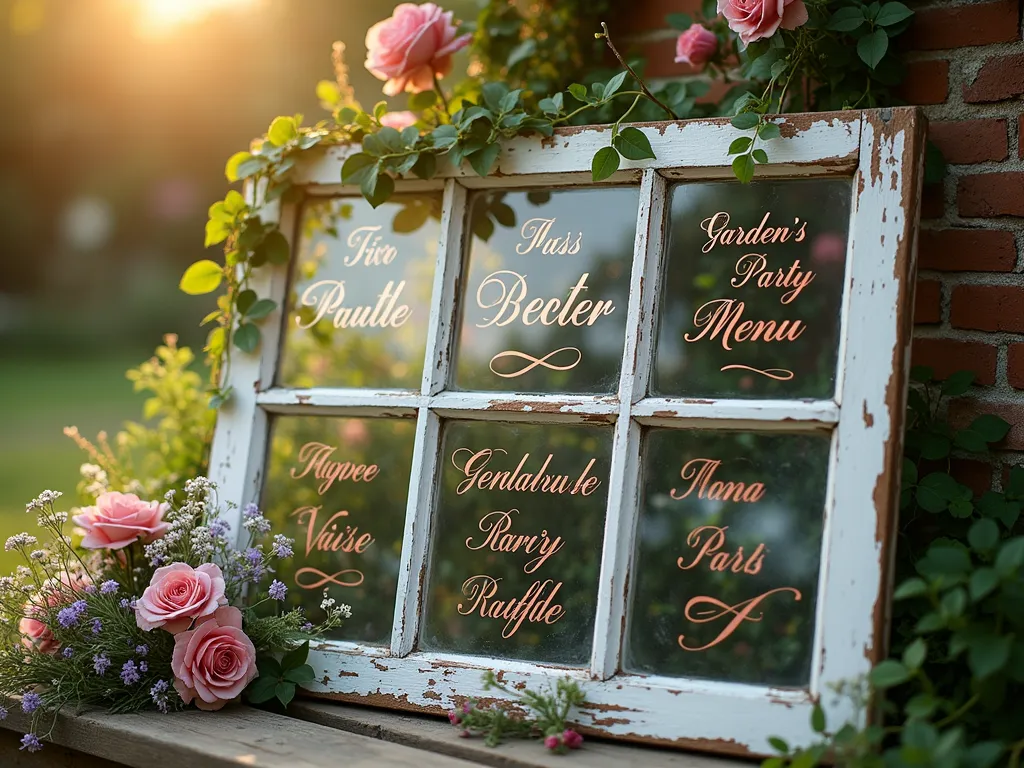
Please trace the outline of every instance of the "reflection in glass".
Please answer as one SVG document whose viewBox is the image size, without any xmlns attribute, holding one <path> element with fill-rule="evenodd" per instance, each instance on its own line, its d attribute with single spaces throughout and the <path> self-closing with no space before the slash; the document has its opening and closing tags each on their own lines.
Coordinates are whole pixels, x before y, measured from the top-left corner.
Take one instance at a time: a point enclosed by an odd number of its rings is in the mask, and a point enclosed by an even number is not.
<svg viewBox="0 0 1024 768">
<path fill-rule="evenodd" d="M 303 207 L 297 257 L 293 262 L 283 349 L 279 369 L 279 385 L 299 387 L 330 386 L 409 389 L 419 390 L 438 241 L 441 200 L 440 193 L 396 195 L 375 210 L 362 197 L 309 200 Z"/>
<path fill-rule="evenodd" d="M 454 387 L 465 390 L 544 392 L 611 393 L 617 388 L 622 353 L 639 196 L 637 187 L 481 192 L 472 195 L 469 216 L 472 231 L 454 370 Z"/>
<path fill-rule="evenodd" d="M 420 645 L 421 649 L 580 666 L 589 662 L 603 533 L 612 434 L 609 428 L 457 421 L 446 424 L 443 437 L 441 476 Z"/>
<path fill-rule="evenodd" d="M 852 189 L 850 179 L 759 181 L 746 185 L 730 182 L 677 184 L 672 193 L 667 265 L 662 296 L 652 391 L 659 395 L 740 397 L 827 398 L 834 392 L 840 325 L 840 315 Z"/>
<path fill-rule="evenodd" d="M 339 639 L 383 645 L 390 643 L 414 439 L 414 423 L 410 420 L 277 416 L 273 420 L 262 506 L 277 532 L 294 539 L 294 557 L 281 563 L 276 577 L 287 585 L 289 606 L 301 605 L 311 617 L 318 615 L 325 586 L 337 602 L 350 604 L 353 615 L 335 635 Z"/>
<path fill-rule="evenodd" d="M 827 436 L 656 429 L 645 435 L 641 506 L 629 603 L 624 668 L 631 672 L 795 687 L 809 682 L 829 449 Z"/>
</svg>

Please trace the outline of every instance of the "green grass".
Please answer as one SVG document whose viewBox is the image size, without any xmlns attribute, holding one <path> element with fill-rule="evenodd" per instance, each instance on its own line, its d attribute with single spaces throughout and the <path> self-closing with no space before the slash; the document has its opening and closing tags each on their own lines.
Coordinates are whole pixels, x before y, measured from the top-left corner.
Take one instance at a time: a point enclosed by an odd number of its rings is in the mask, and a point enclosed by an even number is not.
<svg viewBox="0 0 1024 768">
<path fill-rule="evenodd" d="M 132 385 L 124 377 L 125 371 L 145 359 L 145 354 L 129 357 L 76 359 L 57 356 L 47 359 L 5 357 L 0 364 L 0 542 L 17 531 L 34 529 L 36 520 L 24 512 L 25 504 L 45 489 L 63 491 L 68 506 L 75 503 L 79 467 L 86 457 L 62 431 L 65 426 L 76 426 L 90 440 L 101 429 L 113 435 L 127 418 L 139 419 L 142 397 L 132 392 Z M 0 550 L 0 573 L 7 573 L 19 560 Z"/>
</svg>

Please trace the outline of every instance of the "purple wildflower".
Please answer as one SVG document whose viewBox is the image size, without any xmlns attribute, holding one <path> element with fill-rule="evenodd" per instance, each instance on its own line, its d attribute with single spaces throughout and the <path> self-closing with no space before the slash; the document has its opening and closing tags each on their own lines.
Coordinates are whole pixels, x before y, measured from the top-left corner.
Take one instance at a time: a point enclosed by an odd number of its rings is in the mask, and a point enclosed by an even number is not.
<svg viewBox="0 0 1024 768">
<path fill-rule="evenodd" d="M 68 646 L 62 649 L 62 656 L 66 659 L 72 658 L 74 651 L 73 647 Z"/>
<path fill-rule="evenodd" d="M 309 632 L 313 630 L 314 626 L 312 623 L 308 621 L 301 625 L 300 630 L 304 632 Z"/>
<path fill-rule="evenodd" d="M 121 678 L 125 685 L 131 685 L 137 683 L 141 678 L 138 668 L 133 660 L 128 660 L 123 666 L 120 674 Z"/>
<path fill-rule="evenodd" d="M 26 750 L 31 753 L 36 752 L 41 750 L 43 746 L 38 737 L 34 734 L 29 733 L 24 735 L 21 741 L 21 745 L 20 750 Z"/>
<path fill-rule="evenodd" d="M 284 601 L 287 595 L 287 586 L 283 583 L 275 579 L 270 586 L 268 591 L 271 599 L 278 601 Z"/>
<path fill-rule="evenodd" d="M 123 609 L 130 609 L 130 603 L 128 598 L 122 598 L 119 602 L 119 606 Z"/>
<path fill-rule="evenodd" d="M 104 595 L 110 595 L 116 593 L 120 587 L 119 583 L 114 580 L 106 580 L 100 587 L 100 593 Z"/>
<path fill-rule="evenodd" d="M 88 584 L 83 590 L 88 594 L 96 594 L 97 590 L 96 586 L 92 584 Z"/>
<path fill-rule="evenodd" d="M 8 714 L 8 710 L 4 707 L 0 707 L 0 721 L 4 720 L 7 718 Z"/>
<path fill-rule="evenodd" d="M 105 654 L 93 655 L 94 669 L 95 673 L 102 677 L 109 668 L 111 663 Z"/>
<path fill-rule="evenodd" d="M 136 646 L 135 651 L 136 654 L 144 657 L 148 655 L 149 649 L 147 645 L 144 644 Z"/>
<path fill-rule="evenodd" d="M 148 664 L 145 660 L 138 663 L 138 668 L 141 673 L 148 673 Z"/>
<path fill-rule="evenodd" d="M 293 542 L 282 534 L 275 535 L 272 547 L 272 554 L 279 559 L 285 559 L 293 556 Z"/>
<path fill-rule="evenodd" d="M 40 695 L 34 692 L 26 692 L 22 698 L 22 709 L 25 714 L 30 714 L 40 707 L 42 702 Z"/>
<path fill-rule="evenodd" d="M 169 686 L 165 680 L 160 680 L 154 684 L 149 693 L 154 703 L 162 713 L 167 713 L 168 709 L 168 697 L 167 693 Z"/>
<path fill-rule="evenodd" d="M 257 504 L 250 502 L 242 509 L 242 514 L 245 519 L 251 519 L 261 517 L 262 514 L 257 505 Z"/>
<path fill-rule="evenodd" d="M 255 547 L 251 547 L 246 549 L 243 556 L 250 566 L 256 567 L 262 562 L 263 554 L 259 548 Z"/>
<path fill-rule="evenodd" d="M 79 600 L 60 610 L 57 616 L 57 620 L 61 627 L 66 629 L 77 624 L 80 619 L 85 613 L 87 609 L 87 603 L 83 600 Z"/>
<path fill-rule="evenodd" d="M 102 631 L 102 621 L 98 618 L 94 618 L 92 622 L 91 628 L 92 634 L 96 635 Z"/>
<path fill-rule="evenodd" d="M 218 518 L 209 523 L 209 530 L 212 537 L 219 538 L 226 536 L 230 532 L 231 528 L 230 524 L 225 520 Z"/>
</svg>

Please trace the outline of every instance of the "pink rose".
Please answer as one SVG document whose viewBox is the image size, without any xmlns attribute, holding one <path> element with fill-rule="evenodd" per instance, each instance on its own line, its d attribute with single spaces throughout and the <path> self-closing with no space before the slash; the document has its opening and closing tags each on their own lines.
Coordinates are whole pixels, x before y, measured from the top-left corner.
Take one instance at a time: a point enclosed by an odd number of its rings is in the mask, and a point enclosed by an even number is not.
<svg viewBox="0 0 1024 768">
<path fill-rule="evenodd" d="M 433 76 L 445 76 L 451 69 L 451 55 L 469 44 L 472 35 L 457 36 L 457 29 L 453 22 L 453 13 L 444 11 L 432 2 L 419 5 L 403 3 L 396 6 L 393 16 L 372 26 L 367 33 L 366 40 L 368 55 L 365 66 L 375 77 L 387 81 L 383 89 L 386 95 L 393 96 L 403 91 L 418 92 L 429 90 L 433 87 Z"/>
<path fill-rule="evenodd" d="M 60 643 L 56 640 L 47 624 L 40 619 L 45 617 L 46 611 L 44 607 L 29 602 L 25 604 L 24 610 L 25 615 L 19 623 L 19 631 L 22 637 L 22 644 L 27 648 L 36 650 L 45 654 L 54 654 L 60 647 Z M 58 592 L 51 592 L 44 598 L 46 605 L 52 608 L 60 604 L 60 596 Z"/>
<path fill-rule="evenodd" d="M 792 30 L 806 23 L 808 19 L 808 13 L 803 0 L 718 0 L 717 10 L 726 18 L 729 28 L 738 34 L 744 45 L 773 35 L 780 26 L 785 29 Z"/>
<path fill-rule="evenodd" d="M 398 111 L 396 112 L 388 112 L 381 117 L 379 122 L 383 125 L 400 131 L 407 127 L 414 125 L 418 118 L 416 114 L 410 111 Z"/>
<path fill-rule="evenodd" d="M 120 549 L 138 540 L 149 542 L 162 536 L 169 526 L 162 517 L 169 508 L 168 504 L 154 501 L 144 502 L 137 495 L 110 492 L 98 496 L 95 506 L 83 508 L 80 514 L 73 516 L 73 521 L 87 531 L 81 545 L 88 549 Z"/>
<path fill-rule="evenodd" d="M 194 700 L 199 709 L 211 711 L 220 709 L 229 701 L 238 697 L 246 686 L 257 676 L 255 646 L 242 630 L 242 615 L 236 607 L 221 607 L 211 616 L 202 617 L 193 630 L 176 635 L 171 665 L 175 677 L 174 686 L 185 703 L 189 705 Z"/>
<path fill-rule="evenodd" d="M 699 24 L 693 24 L 678 37 L 676 45 L 676 55 L 675 62 L 690 64 L 699 70 L 703 69 L 708 60 L 716 52 L 718 45 L 718 39 L 714 34 Z"/>
<path fill-rule="evenodd" d="M 214 564 L 203 564 L 194 569 L 185 563 L 175 563 L 157 569 L 136 606 L 136 622 L 141 629 L 148 631 L 161 627 L 173 634 L 188 630 L 193 620 L 209 616 L 228 603 L 225 594 L 225 582 L 220 568 Z"/>
<path fill-rule="evenodd" d="M 566 729 L 562 735 L 562 740 L 566 747 L 573 750 L 578 749 L 582 746 L 583 738 L 579 733 L 572 729 Z"/>
</svg>

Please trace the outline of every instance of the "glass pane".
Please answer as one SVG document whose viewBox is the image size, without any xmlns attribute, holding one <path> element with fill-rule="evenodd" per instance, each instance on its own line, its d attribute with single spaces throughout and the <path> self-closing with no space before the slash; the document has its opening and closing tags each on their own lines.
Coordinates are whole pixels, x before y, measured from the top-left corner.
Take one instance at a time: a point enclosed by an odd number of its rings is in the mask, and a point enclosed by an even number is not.
<svg viewBox="0 0 1024 768">
<path fill-rule="evenodd" d="M 433 279 L 439 236 L 441 194 L 424 194 L 398 194 L 375 210 L 361 197 L 312 200 L 303 206 L 297 257 L 293 263 L 282 355 L 277 383 L 291 387 L 332 386 L 420 390 Z"/>
<path fill-rule="evenodd" d="M 852 189 L 850 179 L 758 181 L 745 186 L 734 182 L 679 184 L 672 193 L 667 266 L 663 289 L 652 391 L 658 395 L 707 396 L 750 398 L 829 398 L 834 390 L 840 326 L 840 316 Z"/>
<path fill-rule="evenodd" d="M 454 370 L 454 385 L 456 389 L 489 391 L 610 393 L 618 389 L 639 198 L 637 187 L 483 192 L 472 195 L 469 215 L 472 231 Z"/>
<path fill-rule="evenodd" d="M 823 435 L 744 433 L 720 431 L 652 429 L 645 437 L 641 507 L 633 571 L 624 667 L 626 671 L 781 686 L 800 686 L 809 682 L 830 439 Z"/>
<path fill-rule="evenodd" d="M 289 587 L 288 605 L 299 605 L 312 615 L 318 614 L 325 587 L 338 602 L 350 604 L 353 615 L 336 634 L 338 639 L 386 645 L 390 642 L 400 561 L 415 428 L 413 420 L 279 416 L 274 418 L 262 502 L 266 515 L 274 524 L 274 530 L 295 539 L 294 557 L 281 563 L 276 576 Z"/>
<path fill-rule="evenodd" d="M 580 666 L 589 663 L 603 534 L 612 432 L 607 428 L 455 421 L 445 424 L 442 473 L 435 520 L 421 649 Z"/>
</svg>

